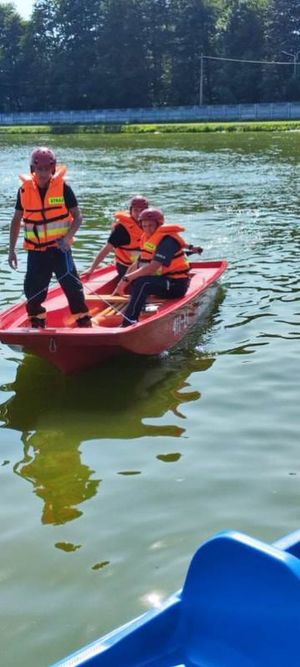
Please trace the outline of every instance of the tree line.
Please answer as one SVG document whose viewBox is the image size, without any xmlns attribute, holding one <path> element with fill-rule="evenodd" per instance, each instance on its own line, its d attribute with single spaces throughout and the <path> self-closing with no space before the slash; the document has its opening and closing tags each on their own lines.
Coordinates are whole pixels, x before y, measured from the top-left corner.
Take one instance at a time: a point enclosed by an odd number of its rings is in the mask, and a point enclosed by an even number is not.
<svg viewBox="0 0 300 667">
<path fill-rule="evenodd" d="M 35 0 L 30 20 L 24 21 L 17 12 L 13 4 L 0 4 L 0 112 L 23 111 L 66 110 L 191 105 L 198 104 L 201 84 L 204 104 L 227 104 L 300 100 L 300 63 L 298 73 L 298 54 L 300 59 L 300 0 L 83 0 Z M 269 64 L 272 62 L 287 62 L 291 64 Z"/>
</svg>

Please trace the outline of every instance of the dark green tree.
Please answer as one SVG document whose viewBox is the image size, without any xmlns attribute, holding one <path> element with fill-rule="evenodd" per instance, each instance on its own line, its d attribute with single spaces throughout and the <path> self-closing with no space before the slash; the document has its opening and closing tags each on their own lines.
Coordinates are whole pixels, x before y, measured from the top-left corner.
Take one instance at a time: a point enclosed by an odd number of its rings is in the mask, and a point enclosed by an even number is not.
<svg viewBox="0 0 300 667">
<path fill-rule="evenodd" d="M 175 0 L 172 4 L 173 13 L 172 34 L 172 87 L 171 102 L 175 105 L 188 105 L 199 104 L 200 98 L 200 73 L 203 64 L 203 102 L 210 103 L 212 94 L 210 86 L 208 61 L 201 59 L 201 55 L 213 54 L 213 46 L 214 24 L 216 17 L 216 11 L 204 0 Z"/>
<path fill-rule="evenodd" d="M 243 103 L 260 101 L 262 82 L 262 65 L 248 62 L 237 62 L 239 61 L 263 61 L 265 56 L 264 46 L 263 7 L 257 0 L 229 0 L 224 7 L 217 23 L 215 41 L 218 56 L 224 58 L 224 61 L 215 61 L 213 78 L 215 91 L 215 101 L 225 103 Z"/>
<path fill-rule="evenodd" d="M 23 105 L 25 110 L 51 110 L 60 108 L 60 102 L 56 97 L 53 81 L 55 70 L 57 53 L 59 52 L 59 46 L 57 32 L 56 12 L 57 8 L 57 1 L 53 0 L 50 4 L 47 0 L 36 0 L 30 22 L 28 23 L 26 32 L 23 43 L 23 65 L 24 75 L 23 98 Z"/>
<path fill-rule="evenodd" d="M 99 55 L 99 48 L 103 19 L 103 8 L 104 2 L 97 0 L 87 0 L 83 3 L 79 0 L 59 0 L 56 15 L 56 25 L 57 41 L 59 48 L 55 58 L 54 87 L 57 92 L 57 98 L 61 109 L 87 109 L 99 106 L 98 84 L 95 76 Z"/>
<path fill-rule="evenodd" d="M 30 21 L 22 21 L 12 5 L 0 5 L 0 110 L 60 110 L 198 104 L 203 89 L 202 103 L 230 103 L 281 100 L 299 100 L 300 94 L 300 0 L 84 0 L 36 0 Z M 268 61 L 289 60 L 289 65 L 263 65 L 244 62 L 253 60 Z"/>
<path fill-rule="evenodd" d="M 15 10 L 11 3 L 6 5 L 0 5 L 0 109 L 2 112 L 9 111 L 17 111 L 22 109 L 22 93 L 23 81 L 22 60 L 23 56 L 22 43 L 25 33 L 26 27 L 24 22 Z"/>
<path fill-rule="evenodd" d="M 300 57 L 300 4 L 299 0 L 270 0 L 266 15 L 265 27 L 266 41 L 266 50 L 268 59 L 276 61 L 290 61 L 291 65 L 283 65 L 268 67 L 264 72 L 264 99 L 269 101 L 300 100 L 300 66 L 296 65 Z"/>
<path fill-rule="evenodd" d="M 125 0 L 121 3 L 117 0 L 106 0 L 99 49 L 100 56 L 97 62 L 98 82 L 101 106 L 114 108 L 145 106 L 149 103 L 149 73 L 147 63 L 147 48 L 146 17 L 144 5 L 144 0 Z"/>
<path fill-rule="evenodd" d="M 169 101 L 171 80 L 171 46 L 170 33 L 172 25 L 171 17 L 173 0 L 143 0 L 145 16 L 146 30 L 145 37 L 147 76 L 149 84 L 149 97 L 148 104 L 155 106 L 165 104 Z"/>
</svg>

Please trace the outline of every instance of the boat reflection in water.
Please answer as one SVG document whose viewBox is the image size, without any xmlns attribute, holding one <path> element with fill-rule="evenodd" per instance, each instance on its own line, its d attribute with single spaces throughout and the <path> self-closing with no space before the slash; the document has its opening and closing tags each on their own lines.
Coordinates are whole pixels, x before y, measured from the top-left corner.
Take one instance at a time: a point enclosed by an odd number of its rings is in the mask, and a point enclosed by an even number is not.
<svg viewBox="0 0 300 667">
<path fill-rule="evenodd" d="M 183 421 L 185 417 L 181 410 L 182 404 L 200 399 L 200 391 L 189 389 L 189 376 L 193 373 L 207 370 L 214 363 L 214 357 L 200 354 L 193 348 L 197 331 L 193 331 L 192 350 L 188 344 L 163 358 L 136 358 L 131 356 L 111 362 L 106 366 L 77 376 L 64 376 L 45 362 L 33 356 L 25 356 L 18 368 L 15 381 L 0 388 L 5 392 L 15 393 L 0 406 L 0 417 L 3 421 L 2 427 L 21 431 L 24 448 L 22 459 L 14 465 L 14 472 L 31 483 L 37 496 L 43 500 L 42 523 L 58 525 L 78 518 L 83 513 L 79 506 L 97 493 L 101 485 L 101 479 L 94 479 L 95 471 L 82 462 L 81 446 L 89 440 L 97 440 L 97 455 L 107 463 L 109 457 L 109 466 L 119 473 L 117 448 L 107 447 L 107 441 L 117 439 L 121 442 L 135 438 L 154 437 L 180 437 L 185 431 Z M 177 460 L 181 455 L 177 453 L 166 454 L 165 462 Z M 120 474 L 137 474 L 141 472 L 127 470 Z M 151 419 L 155 420 L 156 424 L 146 423 Z M 165 423 L 159 423 L 162 416 Z"/>
</svg>

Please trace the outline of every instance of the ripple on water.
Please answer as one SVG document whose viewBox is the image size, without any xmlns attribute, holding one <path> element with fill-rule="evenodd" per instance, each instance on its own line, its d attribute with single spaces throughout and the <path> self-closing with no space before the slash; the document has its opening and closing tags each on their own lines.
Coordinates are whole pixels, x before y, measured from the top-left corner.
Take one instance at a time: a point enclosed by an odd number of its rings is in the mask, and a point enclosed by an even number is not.
<svg viewBox="0 0 300 667">
<path fill-rule="evenodd" d="M 219 529 L 236 528 L 270 541 L 299 526 L 299 259 L 299 205 L 294 173 L 300 158 L 294 135 L 257 134 L 150 136 L 49 136 L 35 138 L 56 148 L 60 161 L 69 165 L 68 179 L 77 194 L 85 219 L 77 237 L 73 252 L 79 269 L 86 268 L 109 234 L 114 211 L 126 207 L 131 196 L 138 192 L 148 195 L 151 202 L 163 208 L 168 222 L 184 225 L 187 239 L 204 247 L 203 259 L 227 258 L 229 267 L 204 319 L 178 348 L 159 359 L 123 359 L 78 377 L 64 378 L 44 363 L 0 345 L 1 391 L 0 487 L 3 614 L 0 618 L 2 650 L 7 667 L 22 665 L 25 653 L 31 667 L 55 660 L 142 611 L 181 585 L 191 554 L 201 541 Z M 18 186 L 17 174 L 26 172 L 34 138 L 7 140 L 1 136 L 0 166 L 1 178 L 0 221 L 2 237 L 0 252 L 1 310 L 22 298 L 26 258 L 20 243 L 18 272 L 11 272 L 7 265 L 9 225 Z"/>
</svg>

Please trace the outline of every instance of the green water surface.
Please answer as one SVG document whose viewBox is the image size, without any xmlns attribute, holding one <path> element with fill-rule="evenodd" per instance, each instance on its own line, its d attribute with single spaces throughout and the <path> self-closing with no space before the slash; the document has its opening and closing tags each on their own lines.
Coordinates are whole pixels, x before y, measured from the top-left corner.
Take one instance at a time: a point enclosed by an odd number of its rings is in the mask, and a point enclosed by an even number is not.
<svg viewBox="0 0 300 667">
<path fill-rule="evenodd" d="M 181 587 L 190 558 L 200 542 L 220 529 L 234 528 L 270 542 L 300 525 L 299 385 L 299 132 L 250 134 L 121 136 L 41 136 L 29 139 L 0 137 L 0 209 L 1 241 L 0 254 L 0 310 L 22 299 L 26 255 L 19 243 L 19 270 L 12 273 L 7 264 L 9 222 L 14 208 L 19 174 L 28 170 L 28 157 L 35 144 L 50 144 L 69 169 L 68 176 L 83 209 L 84 221 L 73 250 L 78 269 L 85 270 L 110 231 L 113 211 L 124 208 L 132 195 L 140 192 L 165 211 L 167 221 L 184 225 L 189 241 L 204 247 L 203 259 L 227 259 L 230 267 L 211 297 L 206 316 L 180 346 L 161 358 L 125 358 L 68 378 L 44 362 L 0 345 L 0 517 L 1 666 L 10 667 L 48 667 L 56 660 L 151 607 Z"/>
</svg>

